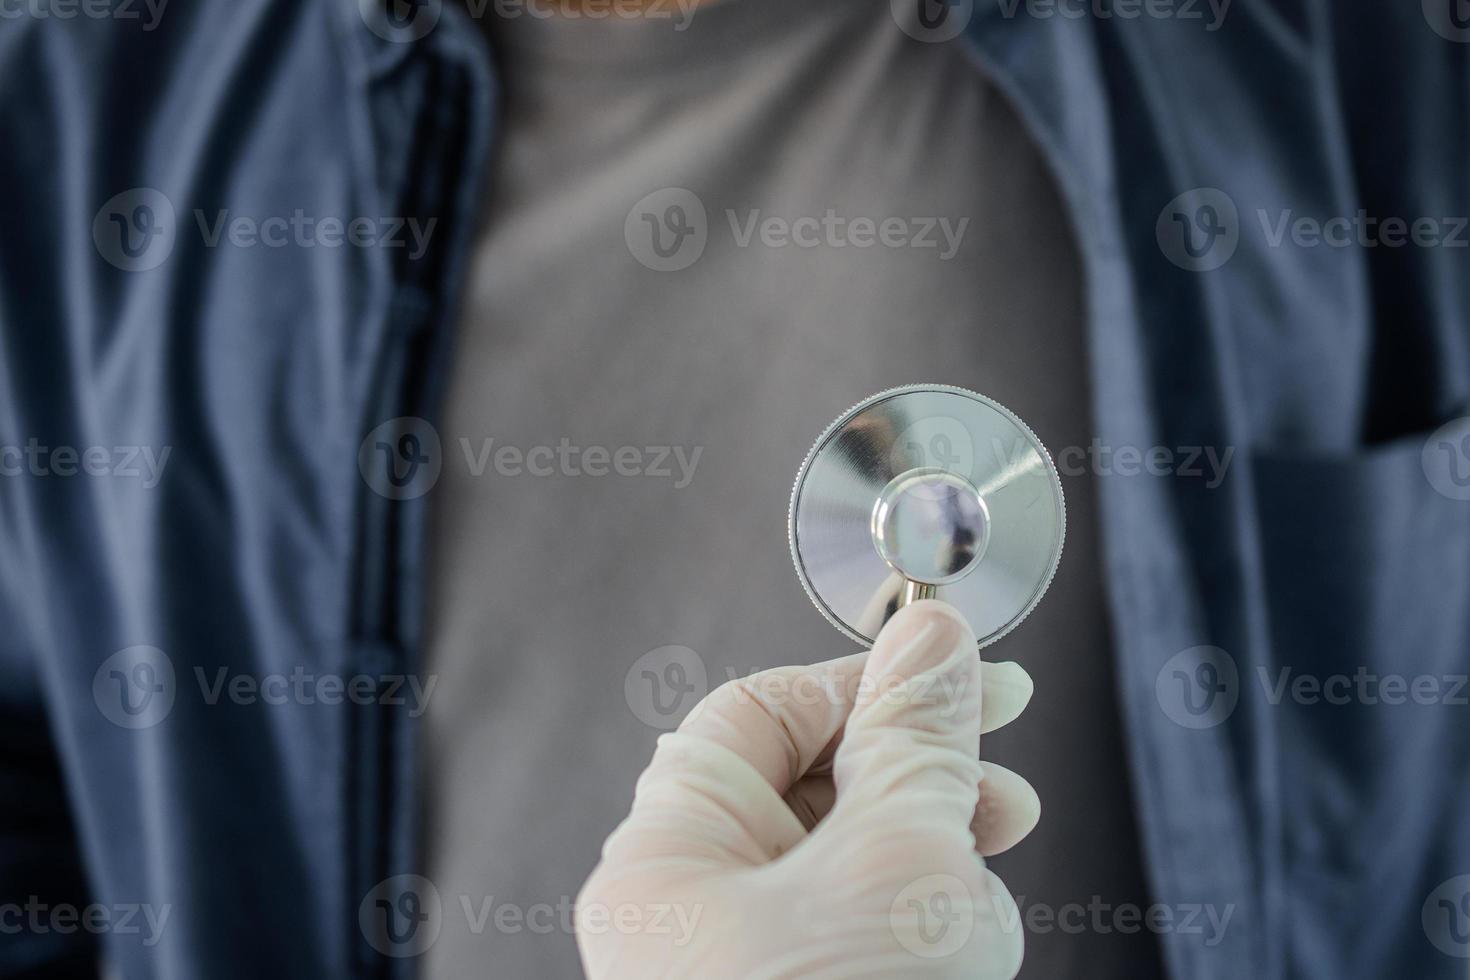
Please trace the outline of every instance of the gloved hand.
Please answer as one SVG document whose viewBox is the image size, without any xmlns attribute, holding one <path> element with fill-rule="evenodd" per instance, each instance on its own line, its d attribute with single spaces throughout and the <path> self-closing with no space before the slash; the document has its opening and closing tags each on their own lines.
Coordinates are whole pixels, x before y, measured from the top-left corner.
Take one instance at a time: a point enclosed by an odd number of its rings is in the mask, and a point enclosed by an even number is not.
<svg viewBox="0 0 1470 980">
<path fill-rule="evenodd" d="M 977 760 L 980 735 L 1017 717 L 1031 696 L 1031 679 L 1016 663 L 981 664 L 971 629 L 950 607 L 929 599 L 899 610 L 869 652 L 809 667 L 784 667 L 725 684 L 698 705 L 676 732 L 661 736 L 653 760 L 639 780 L 631 813 L 607 840 L 600 863 L 578 896 L 578 939 L 588 980 L 650 980 L 654 978 L 1013 978 L 1020 966 L 1023 936 L 1014 899 L 980 857 L 1007 849 L 1033 828 L 1040 814 L 1036 793 L 1019 775 Z"/>
</svg>

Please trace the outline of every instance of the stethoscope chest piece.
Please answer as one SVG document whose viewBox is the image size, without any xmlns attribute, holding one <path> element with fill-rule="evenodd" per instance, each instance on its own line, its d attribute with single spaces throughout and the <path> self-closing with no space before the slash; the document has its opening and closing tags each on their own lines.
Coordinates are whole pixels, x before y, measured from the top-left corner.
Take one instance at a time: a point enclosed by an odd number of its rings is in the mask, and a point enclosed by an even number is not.
<svg viewBox="0 0 1470 980">
<path fill-rule="evenodd" d="M 996 640 L 1018 625 L 1042 598 L 1058 566 L 1065 532 L 1065 507 L 1058 473 L 1044 446 L 1018 417 L 992 400 L 961 388 L 923 384 L 891 389 L 867 398 L 834 421 L 821 435 L 798 471 L 791 502 L 788 533 L 796 570 L 815 605 L 838 629 L 863 645 L 871 645 L 881 626 L 903 605 L 918 598 L 938 598 L 954 606 L 968 619 L 982 647 Z"/>
</svg>

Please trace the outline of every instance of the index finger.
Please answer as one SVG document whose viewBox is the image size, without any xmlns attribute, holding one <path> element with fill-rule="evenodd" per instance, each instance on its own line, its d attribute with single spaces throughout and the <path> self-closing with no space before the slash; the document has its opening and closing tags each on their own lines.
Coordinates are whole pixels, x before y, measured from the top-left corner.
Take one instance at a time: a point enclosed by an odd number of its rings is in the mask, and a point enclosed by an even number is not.
<svg viewBox="0 0 1470 980">
<path fill-rule="evenodd" d="M 750 763 L 778 794 L 784 795 L 803 774 L 830 756 L 851 711 L 869 654 L 865 652 L 813 665 L 781 667 L 725 683 L 700 702 L 678 727 L 680 733 L 705 738 L 729 749 Z"/>
</svg>

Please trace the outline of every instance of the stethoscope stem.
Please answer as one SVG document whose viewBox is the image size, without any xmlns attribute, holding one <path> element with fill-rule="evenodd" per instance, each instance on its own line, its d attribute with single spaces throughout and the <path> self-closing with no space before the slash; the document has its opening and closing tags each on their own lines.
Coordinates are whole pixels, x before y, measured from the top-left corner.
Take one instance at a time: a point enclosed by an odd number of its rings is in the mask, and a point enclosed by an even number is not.
<svg viewBox="0 0 1470 980">
<path fill-rule="evenodd" d="M 904 579 L 903 585 L 899 594 L 897 606 L 901 608 L 921 599 L 932 599 L 937 597 L 937 586 L 908 579 Z"/>
</svg>

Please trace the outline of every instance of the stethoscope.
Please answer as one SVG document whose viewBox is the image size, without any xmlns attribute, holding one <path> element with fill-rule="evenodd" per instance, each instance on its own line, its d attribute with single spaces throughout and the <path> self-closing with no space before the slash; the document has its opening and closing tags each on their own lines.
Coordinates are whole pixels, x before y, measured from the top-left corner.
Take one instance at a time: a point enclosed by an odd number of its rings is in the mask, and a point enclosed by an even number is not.
<svg viewBox="0 0 1470 980">
<path fill-rule="evenodd" d="M 796 570 L 813 603 L 836 628 L 862 645 L 871 645 L 883 624 L 903 605 L 931 597 L 951 604 L 970 622 L 981 648 L 1008 634 L 1033 610 L 1049 586 L 1060 560 L 1065 530 L 1065 505 L 1058 473 L 1047 450 L 1025 424 L 1005 407 L 977 393 L 947 385 L 921 384 L 891 389 L 871 396 L 841 415 L 821 434 L 798 471 L 790 506 L 789 539 Z"/>
</svg>

